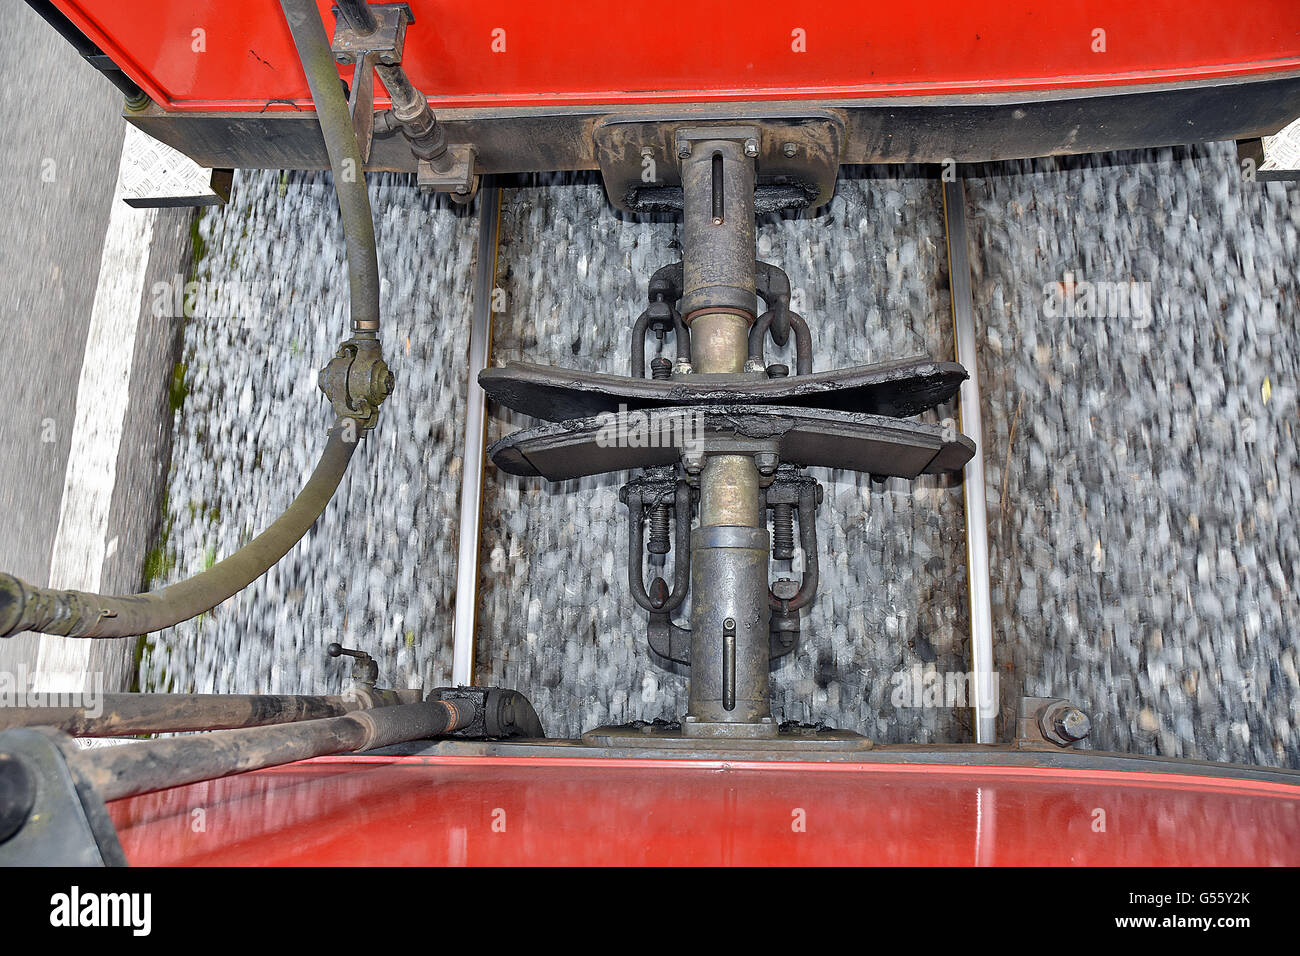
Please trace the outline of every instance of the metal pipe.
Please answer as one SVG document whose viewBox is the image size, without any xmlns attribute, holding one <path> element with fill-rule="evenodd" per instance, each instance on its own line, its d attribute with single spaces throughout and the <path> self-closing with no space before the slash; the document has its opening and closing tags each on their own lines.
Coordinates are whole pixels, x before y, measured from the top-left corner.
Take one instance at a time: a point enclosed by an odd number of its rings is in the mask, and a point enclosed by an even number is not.
<svg viewBox="0 0 1300 956">
<path fill-rule="evenodd" d="M 752 456 L 737 454 L 722 454 L 707 457 L 700 475 L 700 525 L 765 526 L 764 516 L 759 495 L 759 474 Z"/>
<path fill-rule="evenodd" d="M 968 567 L 968 584 L 971 620 L 971 664 L 974 681 L 975 743 L 996 744 L 996 718 L 998 711 L 993 653 L 988 539 L 978 360 L 975 334 L 963 182 L 957 179 L 943 184 L 943 201 L 948 250 L 956 360 L 966 368 L 969 377 L 961 385 L 959 395 L 960 430 L 974 440 L 977 451 L 964 468 L 963 481 Z"/>
<path fill-rule="evenodd" d="M 328 37 L 313 0 L 281 0 L 281 6 L 295 44 L 311 93 L 316 114 L 328 153 L 343 224 L 349 269 L 352 326 L 358 332 L 377 332 L 380 325 L 380 287 L 373 219 L 363 171 L 362 159 Z"/>
<path fill-rule="evenodd" d="M 357 711 L 346 715 L 283 725 L 230 730 L 65 753 L 68 766 L 107 801 L 331 754 L 361 752 L 412 740 L 435 737 L 469 725 L 475 711 L 440 700 Z"/>
<path fill-rule="evenodd" d="M 374 33 L 378 26 L 378 21 L 366 0 L 335 0 L 335 9 L 338 16 L 342 18 L 353 31 L 360 35 L 368 35 Z"/>
<path fill-rule="evenodd" d="M 246 728 L 339 716 L 363 708 L 363 701 L 340 696 L 203 694 L 105 694 L 91 707 L 32 706 L 0 708 L 0 731 L 29 726 L 50 726 L 74 737 L 103 737 L 145 734 Z"/>
<path fill-rule="evenodd" d="M 282 515 L 250 543 L 207 570 L 185 580 L 153 592 L 119 596 L 37 587 L 0 572 L 0 638 L 28 630 L 70 637 L 117 637 L 136 636 L 169 627 L 211 609 L 253 582 L 278 561 L 301 539 L 323 512 L 339 484 L 356 447 L 361 429 L 352 419 L 338 419 L 331 430 L 324 451 L 307 483 Z"/>
<path fill-rule="evenodd" d="M 681 311 L 691 331 L 693 356 L 697 338 L 696 317 L 712 310 L 736 310 L 747 315 L 746 331 L 755 313 L 756 299 L 755 272 L 754 161 L 745 155 L 742 144 L 733 140 L 710 140 L 692 143 L 690 157 L 682 161 L 683 211 L 683 290 Z M 747 348 L 741 355 L 742 367 Z"/>
<path fill-rule="evenodd" d="M 457 589 L 455 610 L 452 683 L 459 686 L 472 684 L 478 589 L 482 498 L 486 437 L 486 394 L 478 383 L 478 373 L 488 367 L 492 333 L 492 301 L 495 279 L 501 195 L 499 189 L 489 186 L 480 191 L 480 229 L 468 358 L 468 385 L 458 540 Z"/>
<path fill-rule="evenodd" d="M 769 682 L 770 643 L 768 594 L 769 536 L 766 528 L 719 525 L 697 527 L 691 537 L 691 609 L 689 707 L 682 733 L 692 737 L 740 736 L 751 737 L 775 737 L 779 727 L 770 717 Z"/>
<path fill-rule="evenodd" d="M 779 728 L 770 716 L 769 667 L 771 649 L 768 572 L 771 548 L 754 454 L 729 453 L 707 454 L 699 475 L 700 525 L 690 536 L 691 602 L 689 708 L 682 725 L 685 737 L 775 737 Z M 745 153 L 750 144 L 732 140 L 705 140 L 680 145 L 690 156 L 682 162 L 683 210 L 683 290 L 681 311 L 690 330 L 691 361 L 696 374 L 743 372 L 749 353 L 749 333 L 756 307 L 754 188 L 754 161 Z"/>
<path fill-rule="evenodd" d="M 423 93 L 413 86 L 400 65 L 376 63 L 375 68 L 390 96 L 393 117 L 398 123 L 413 152 L 418 158 L 432 162 L 438 171 L 445 172 L 450 166 L 452 157 L 448 154 L 445 134 Z"/>
<path fill-rule="evenodd" d="M 714 312 L 695 315 L 691 322 L 691 363 L 696 374 L 736 373 L 744 371 L 747 358 L 750 321 L 748 317 L 737 312 Z"/>
</svg>

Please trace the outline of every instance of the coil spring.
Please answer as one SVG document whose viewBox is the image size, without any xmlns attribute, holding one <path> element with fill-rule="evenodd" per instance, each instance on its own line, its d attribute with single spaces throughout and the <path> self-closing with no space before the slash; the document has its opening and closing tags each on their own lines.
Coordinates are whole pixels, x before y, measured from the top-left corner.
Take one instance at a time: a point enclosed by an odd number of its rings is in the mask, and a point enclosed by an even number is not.
<svg viewBox="0 0 1300 956">
<path fill-rule="evenodd" d="M 773 506 L 773 544 L 772 557 L 777 560 L 789 560 L 793 558 L 795 549 L 794 522 L 793 517 L 794 513 L 793 506 L 788 503 L 778 503 Z"/>
<path fill-rule="evenodd" d="M 650 510 L 650 529 L 648 545 L 648 551 L 653 554 L 664 555 L 670 552 L 670 532 L 671 506 L 665 503 L 657 503 Z"/>
</svg>

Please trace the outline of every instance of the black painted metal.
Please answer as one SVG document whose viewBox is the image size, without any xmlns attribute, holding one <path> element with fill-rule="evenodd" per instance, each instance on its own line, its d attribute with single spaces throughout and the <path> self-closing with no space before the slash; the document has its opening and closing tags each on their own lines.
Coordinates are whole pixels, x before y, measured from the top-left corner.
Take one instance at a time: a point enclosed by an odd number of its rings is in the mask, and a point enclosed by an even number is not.
<svg viewBox="0 0 1300 956">
<path fill-rule="evenodd" d="M 49 0 L 26 0 L 28 6 L 44 20 L 66 41 L 72 46 L 79 55 L 100 72 L 122 93 L 130 107 L 137 108 L 149 102 L 145 93 L 92 42 Z"/>
<path fill-rule="evenodd" d="M 24 728 L 0 733 L 0 866 L 72 866 L 83 867 L 126 866 L 126 859 L 104 805 L 104 799 L 69 761 L 67 755 L 77 749 L 71 738 L 50 728 Z"/>
<path fill-rule="evenodd" d="M 724 405 L 757 404 L 826 409 L 901 418 L 915 415 L 950 400 L 968 374 L 961 365 L 919 357 L 785 378 L 684 376 L 666 381 L 513 362 L 481 372 L 478 381 L 493 401 L 543 420 L 558 422 L 620 411 L 620 406 L 632 410 L 688 405 Z"/>
<path fill-rule="evenodd" d="M 881 98 L 876 100 L 784 101 L 680 107 L 607 105 L 499 109 L 481 108 L 440 109 L 437 115 L 449 142 L 474 144 L 477 170 L 484 175 L 601 168 L 592 132 L 607 117 L 708 122 L 782 123 L 815 109 L 839 119 L 845 129 L 838 164 L 981 162 L 1252 138 L 1275 133 L 1300 114 L 1300 70 L 1279 76 L 1129 87 L 1119 91 L 1098 88 L 1016 93 Z M 209 168 L 325 169 L 329 165 L 319 127 L 311 111 L 223 112 L 168 112 L 152 104 L 127 120 Z M 416 172 L 415 158 L 403 139 L 376 139 L 367 169 Z"/>
<path fill-rule="evenodd" d="M 848 412 L 762 406 L 690 406 L 631 413 L 628 417 L 631 429 L 644 428 L 644 435 L 668 436 L 690 434 L 696 431 L 773 442 L 781 460 L 801 465 L 849 469 L 883 477 L 914 478 L 921 474 L 935 474 L 959 470 L 974 453 L 974 443 L 964 436 L 950 434 L 939 426 Z M 546 424 L 514 433 L 493 443 L 487 451 L 496 466 L 507 473 L 556 481 L 635 468 L 672 465 L 682 457 L 682 448 L 669 442 L 635 447 L 617 440 L 617 424 L 608 416 Z"/>
</svg>

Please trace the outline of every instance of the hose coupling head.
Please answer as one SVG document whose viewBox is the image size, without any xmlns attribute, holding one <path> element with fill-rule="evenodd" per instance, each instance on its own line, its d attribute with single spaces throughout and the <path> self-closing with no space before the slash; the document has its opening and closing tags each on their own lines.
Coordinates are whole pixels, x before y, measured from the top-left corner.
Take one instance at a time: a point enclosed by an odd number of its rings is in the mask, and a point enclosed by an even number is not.
<svg viewBox="0 0 1300 956">
<path fill-rule="evenodd" d="M 394 389 L 394 376 L 382 357 L 379 340 L 373 336 L 357 335 L 341 344 L 334 358 L 319 372 L 318 385 L 329 401 L 337 417 L 353 418 L 362 429 L 369 430 L 377 425 L 379 407 Z"/>
</svg>

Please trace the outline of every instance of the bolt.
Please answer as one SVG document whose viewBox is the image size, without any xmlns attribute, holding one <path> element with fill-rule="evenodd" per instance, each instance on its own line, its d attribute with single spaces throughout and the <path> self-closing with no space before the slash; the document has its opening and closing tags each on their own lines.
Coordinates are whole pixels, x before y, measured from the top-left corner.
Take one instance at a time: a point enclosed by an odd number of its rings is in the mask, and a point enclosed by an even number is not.
<svg viewBox="0 0 1300 956">
<path fill-rule="evenodd" d="M 692 145 L 688 142 L 680 142 L 677 147 L 677 154 L 679 158 L 684 159 L 688 158 L 691 154 L 692 150 Z"/>
<path fill-rule="evenodd" d="M 777 454 L 772 452 L 759 452 L 754 455 L 755 465 L 760 473 L 764 476 L 774 474 L 779 464 L 779 459 Z"/>
<path fill-rule="evenodd" d="M 674 377 L 681 376 L 687 376 L 693 374 L 693 367 L 689 361 L 679 358 L 673 367 L 672 373 Z"/>
<path fill-rule="evenodd" d="M 757 157 L 759 152 L 759 144 L 757 139 L 749 138 L 744 142 L 744 154 L 748 157 Z"/>
<path fill-rule="evenodd" d="M 766 371 L 769 378 L 784 378 L 789 376 L 789 366 L 781 363 L 774 363 L 767 366 Z"/>
<path fill-rule="evenodd" d="M 692 453 L 688 452 L 683 454 L 682 460 L 684 469 L 688 474 L 695 475 L 699 474 L 702 470 L 703 464 L 703 455 L 698 453 Z"/>
<path fill-rule="evenodd" d="M 640 152 L 640 155 L 645 158 L 649 158 L 653 156 L 654 152 L 653 147 L 649 146 L 643 146 Z"/>
<path fill-rule="evenodd" d="M 764 372 L 764 367 L 761 361 L 755 358 L 748 358 L 743 369 L 747 373 Z"/>
<path fill-rule="evenodd" d="M 661 357 L 656 357 L 650 362 L 651 370 L 651 377 L 655 380 L 670 380 L 672 373 L 672 364 L 668 359 Z"/>
<path fill-rule="evenodd" d="M 366 397 L 377 404 L 381 402 L 392 393 L 394 385 L 394 376 L 381 357 L 371 366 L 371 375 L 370 394 Z"/>
<path fill-rule="evenodd" d="M 789 560 L 793 558 L 795 549 L 793 507 L 790 503 L 777 503 L 773 508 L 773 518 L 772 557 L 777 560 Z"/>
<path fill-rule="evenodd" d="M 1083 711 L 1074 707 L 1067 707 L 1055 715 L 1054 728 L 1059 736 L 1067 740 L 1074 741 L 1080 740 L 1089 735 L 1091 728 L 1091 722 L 1089 718 Z"/>
<path fill-rule="evenodd" d="M 786 142 L 782 148 L 783 155 L 788 158 L 793 158 L 797 152 L 797 147 L 795 143 L 791 142 Z"/>
<path fill-rule="evenodd" d="M 799 589 L 799 583 L 792 579 L 783 577 L 772 583 L 771 588 L 772 594 L 779 600 L 789 600 L 795 597 Z"/>
</svg>

